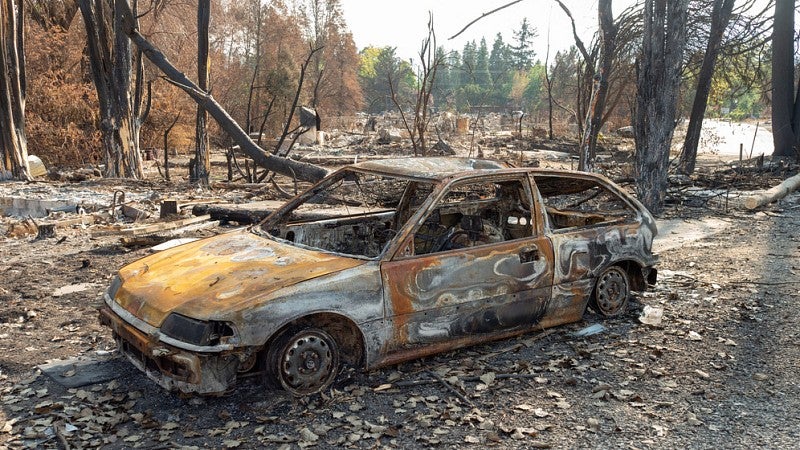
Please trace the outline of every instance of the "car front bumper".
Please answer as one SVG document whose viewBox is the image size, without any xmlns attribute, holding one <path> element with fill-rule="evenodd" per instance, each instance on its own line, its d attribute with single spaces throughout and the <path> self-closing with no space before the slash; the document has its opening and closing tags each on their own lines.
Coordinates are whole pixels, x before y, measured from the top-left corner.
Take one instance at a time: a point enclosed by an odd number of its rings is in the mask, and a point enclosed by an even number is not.
<svg viewBox="0 0 800 450">
<path fill-rule="evenodd" d="M 100 322 L 113 330 L 114 337 L 120 350 L 130 361 L 135 366 L 161 386 L 167 390 L 208 395 L 219 395 L 228 392 L 234 388 L 242 355 L 236 351 L 230 351 L 211 353 L 199 353 L 186 350 L 161 342 L 157 334 L 148 335 L 126 321 L 106 304 L 99 308 Z"/>
</svg>

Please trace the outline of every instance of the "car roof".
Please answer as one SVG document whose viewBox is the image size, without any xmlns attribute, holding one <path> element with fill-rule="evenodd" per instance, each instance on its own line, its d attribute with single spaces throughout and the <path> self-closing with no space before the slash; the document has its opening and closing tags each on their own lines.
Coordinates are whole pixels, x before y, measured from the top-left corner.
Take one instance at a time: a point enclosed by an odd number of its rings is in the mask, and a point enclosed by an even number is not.
<svg viewBox="0 0 800 450">
<path fill-rule="evenodd" d="M 370 161 L 354 164 L 352 168 L 359 170 L 383 174 L 400 176 L 419 179 L 436 180 L 442 179 L 455 174 L 472 171 L 490 171 L 510 168 L 502 162 L 490 160 L 467 158 L 441 157 L 408 157 L 406 158 L 394 158 Z"/>
</svg>

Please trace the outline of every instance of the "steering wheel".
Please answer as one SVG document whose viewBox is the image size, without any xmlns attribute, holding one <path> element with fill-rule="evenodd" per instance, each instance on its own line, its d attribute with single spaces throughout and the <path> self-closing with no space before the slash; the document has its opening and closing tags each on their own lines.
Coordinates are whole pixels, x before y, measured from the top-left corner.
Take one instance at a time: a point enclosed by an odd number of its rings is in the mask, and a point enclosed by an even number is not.
<svg viewBox="0 0 800 450">
<path fill-rule="evenodd" d="M 454 230 L 449 233 L 439 242 L 435 246 L 432 252 L 436 252 L 449 250 L 456 249 L 465 248 L 466 246 L 462 244 L 455 241 L 457 237 L 462 236 L 467 236 L 467 239 L 469 239 L 469 232 L 465 230 Z"/>
</svg>

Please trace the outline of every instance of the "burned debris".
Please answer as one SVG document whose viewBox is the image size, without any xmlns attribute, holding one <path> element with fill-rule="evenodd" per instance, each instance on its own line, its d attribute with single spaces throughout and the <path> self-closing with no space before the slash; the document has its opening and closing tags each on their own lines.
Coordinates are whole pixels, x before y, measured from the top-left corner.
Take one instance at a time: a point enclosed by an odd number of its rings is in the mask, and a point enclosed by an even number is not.
<svg viewBox="0 0 800 450">
<path fill-rule="evenodd" d="M 238 374 L 264 370 L 275 384 L 298 396 L 325 390 L 335 379 L 343 362 L 369 369 L 469 345 L 580 320 L 590 300 L 599 313 L 611 316 L 622 313 L 632 290 L 642 290 L 655 283 L 655 259 L 650 250 L 656 231 L 654 220 L 638 202 L 599 175 L 509 168 L 491 161 L 450 158 L 425 158 L 368 162 L 341 169 L 278 209 L 256 226 L 183 245 L 137 261 L 121 269 L 106 294 L 100 317 L 112 330 L 122 350 L 134 364 L 167 389 L 215 395 L 234 388 Z"/>
</svg>

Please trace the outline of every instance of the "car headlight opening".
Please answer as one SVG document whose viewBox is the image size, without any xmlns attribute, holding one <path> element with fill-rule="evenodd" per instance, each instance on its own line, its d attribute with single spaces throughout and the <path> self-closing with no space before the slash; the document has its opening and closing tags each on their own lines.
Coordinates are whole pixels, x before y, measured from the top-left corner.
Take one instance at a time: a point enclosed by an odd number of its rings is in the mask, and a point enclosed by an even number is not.
<svg viewBox="0 0 800 450">
<path fill-rule="evenodd" d="M 232 325 L 226 322 L 218 321 L 206 321 L 194 319 L 177 313 L 172 313 L 166 318 L 161 326 L 161 332 L 166 335 L 174 339 L 191 344 L 199 346 L 214 346 L 229 342 L 234 338 L 236 334 Z"/>
</svg>

